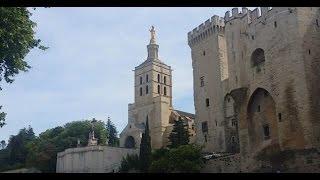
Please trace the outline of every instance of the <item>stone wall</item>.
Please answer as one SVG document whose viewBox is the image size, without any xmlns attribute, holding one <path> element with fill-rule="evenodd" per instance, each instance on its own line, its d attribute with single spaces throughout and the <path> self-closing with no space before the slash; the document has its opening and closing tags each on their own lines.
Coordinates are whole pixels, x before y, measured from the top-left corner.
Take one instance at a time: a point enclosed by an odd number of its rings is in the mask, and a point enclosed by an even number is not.
<svg viewBox="0 0 320 180">
<path fill-rule="evenodd" d="M 233 154 L 235 155 L 231 155 L 214 159 L 211 159 L 207 161 L 205 167 L 200 171 L 203 173 L 239 173 L 240 171 L 240 154 Z"/>
<path fill-rule="evenodd" d="M 131 149 L 115 147 L 103 146 L 88 146 L 90 147 L 71 148 L 67 149 L 63 152 L 58 153 L 57 157 L 57 161 L 56 172 L 59 173 L 103 173 L 116 172 L 120 166 L 121 161 L 123 157 L 124 157 L 128 154 L 137 154 L 139 149 Z"/>
</svg>

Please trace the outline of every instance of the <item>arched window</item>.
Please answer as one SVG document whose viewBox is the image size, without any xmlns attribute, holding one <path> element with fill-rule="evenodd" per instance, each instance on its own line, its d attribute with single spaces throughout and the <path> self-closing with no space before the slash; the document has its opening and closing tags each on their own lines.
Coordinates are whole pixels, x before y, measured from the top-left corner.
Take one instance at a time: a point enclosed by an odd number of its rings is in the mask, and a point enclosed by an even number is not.
<svg viewBox="0 0 320 180">
<path fill-rule="evenodd" d="M 140 96 L 142 96 L 142 87 L 140 87 Z"/>
<path fill-rule="evenodd" d="M 146 94 L 148 94 L 148 84 L 146 87 Z"/>
<path fill-rule="evenodd" d="M 125 147 L 128 148 L 135 148 L 135 140 L 132 136 L 128 136 L 125 141 Z"/>
<path fill-rule="evenodd" d="M 164 95 L 167 95 L 166 88 L 165 86 L 164 89 Z"/>
<path fill-rule="evenodd" d="M 158 85 L 157 88 L 158 94 L 160 94 L 160 85 Z"/>
<path fill-rule="evenodd" d="M 160 74 L 158 74 L 157 79 L 158 77 L 158 82 L 160 82 Z"/>
<path fill-rule="evenodd" d="M 146 76 L 146 82 L 148 82 L 149 78 L 148 77 L 148 73 Z"/>
<path fill-rule="evenodd" d="M 164 76 L 164 84 L 166 84 L 166 76 Z"/>
<path fill-rule="evenodd" d="M 142 83 L 142 77 L 140 75 L 140 86 Z"/>
<path fill-rule="evenodd" d="M 251 58 L 251 62 L 253 67 L 256 66 L 257 66 L 264 62 L 265 60 L 264 50 L 260 48 L 257 49 L 252 53 Z"/>
</svg>

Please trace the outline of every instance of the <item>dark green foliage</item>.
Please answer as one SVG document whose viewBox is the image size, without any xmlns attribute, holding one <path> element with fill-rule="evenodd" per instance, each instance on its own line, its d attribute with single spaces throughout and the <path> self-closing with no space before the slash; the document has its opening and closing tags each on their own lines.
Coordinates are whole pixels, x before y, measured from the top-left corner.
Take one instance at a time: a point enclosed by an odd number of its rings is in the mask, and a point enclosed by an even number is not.
<svg viewBox="0 0 320 180">
<path fill-rule="evenodd" d="M 120 169 L 119 167 L 119 172 L 128 172 L 134 170 L 134 171 L 138 171 L 139 169 L 139 159 L 138 155 L 134 154 L 135 155 L 128 155 L 124 158 L 122 159 Z"/>
<path fill-rule="evenodd" d="M 147 172 L 151 164 L 151 138 L 149 134 L 149 130 L 148 119 L 146 122 L 145 132 L 142 135 L 140 147 L 140 153 L 139 157 L 140 165 L 140 170 L 143 172 Z"/>
<path fill-rule="evenodd" d="M 0 128 L 4 126 L 6 124 L 5 121 L 6 113 L 2 112 L 0 112 Z M 0 106 L 0 111 L 2 107 L 3 106 Z"/>
<path fill-rule="evenodd" d="M 153 154 L 153 160 L 150 169 L 151 172 L 162 173 L 174 173 L 178 172 L 183 173 L 191 173 L 200 172 L 200 169 L 203 167 L 204 163 L 201 157 L 201 149 L 199 146 L 193 145 L 183 145 L 176 148 L 175 148 L 167 150 L 161 149 L 163 150 L 156 150 Z"/>
<path fill-rule="evenodd" d="M 6 148 L 1 150 L 0 157 L 0 170 L 5 170 L 12 167 L 17 168 L 21 167 L 25 164 L 26 158 L 28 154 L 27 144 L 31 142 L 36 138 L 34 134 L 33 129 L 29 126 L 28 130 L 25 128 L 21 129 L 17 135 L 12 135 L 9 140 Z"/>
<path fill-rule="evenodd" d="M 112 123 L 110 119 L 108 119 L 106 127 L 107 131 L 107 135 L 108 143 L 109 146 L 118 147 L 119 145 L 119 139 L 117 135 L 117 133 L 118 133 L 116 128 L 113 123 Z"/>
<path fill-rule="evenodd" d="M 152 152 L 152 162 L 150 168 L 149 167 L 150 172 L 162 173 L 166 173 L 171 171 L 171 167 L 169 159 L 169 150 L 164 148 L 160 148 L 162 149 L 158 149 Z"/>
<path fill-rule="evenodd" d="M 30 20 L 30 16 L 32 15 L 27 8 L 23 7 L 0 7 L 0 83 L 4 79 L 8 83 L 12 83 L 14 80 L 14 76 L 21 72 L 26 72 L 30 67 L 26 61 L 24 61 L 25 56 L 29 53 L 30 50 L 36 47 L 43 50 L 48 49 L 40 44 L 40 39 L 35 39 L 35 33 L 33 29 L 36 25 L 36 23 Z M 0 112 L 0 127 L 3 127 L 5 124 L 5 113 Z M 1 85 L 0 88 L 1 91 Z"/>
<path fill-rule="evenodd" d="M 6 145 L 6 141 L 4 140 L 3 139 L 0 143 L 1 147 L 1 149 L 5 149 Z"/>
<path fill-rule="evenodd" d="M 68 148 L 73 148 L 77 146 L 77 140 L 80 139 L 81 146 L 86 146 L 88 142 L 88 135 L 91 130 L 91 123 L 88 119 L 84 121 L 75 121 L 67 124 L 63 127 L 57 127 L 46 131 L 40 134 L 36 140 L 29 144 L 28 148 L 30 153 L 27 160 L 27 167 L 35 167 L 44 172 L 55 172 L 56 166 L 56 157 L 58 152 L 61 152 Z M 100 121 L 94 122 L 94 127 L 95 137 L 98 138 L 98 145 L 105 145 L 106 139 L 106 130 L 104 122 Z"/>
<path fill-rule="evenodd" d="M 55 172 L 56 167 L 57 153 L 63 151 L 68 148 L 72 148 L 77 146 L 77 140 L 80 139 L 81 145 L 86 146 L 88 142 L 88 135 L 91 130 L 91 121 L 87 120 L 83 121 L 75 121 L 67 124 L 63 127 L 58 127 L 51 129 L 47 130 L 39 135 L 40 136 L 36 138 L 31 127 L 28 129 L 23 129 L 15 136 L 11 136 L 7 148 L 0 151 L 0 171 L 7 170 L 15 168 L 28 167 L 35 167 L 43 172 Z M 94 127 L 95 137 L 98 138 L 98 144 L 105 145 L 106 139 L 106 125 L 101 121 L 94 122 Z"/>
<path fill-rule="evenodd" d="M 180 117 L 179 120 L 175 121 L 173 127 L 173 129 L 169 136 L 169 140 L 171 143 L 168 147 L 172 148 L 176 148 L 180 146 L 181 145 L 187 145 L 189 142 L 189 136 L 188 127 L 183 121 Z"/>
<path fill-rule="evenodd" d="M 36 47 L 43 50 L 47 48 L 41 45 L 40 44 L 40 39 L 35 39 L 35 33 L 33 29 L 36 25 L 36 23 L 30 20 L 31 13 L 24 7 L 0 7 L 0 57 L 0 82 L 3 78 L 8 83 L 13 83 L 13 77 L 21 71 L 27 71 L 30 67 L 26 61 L 24 61 L 25 56 L 29 53 L 30 50 Z"/>
</svg>

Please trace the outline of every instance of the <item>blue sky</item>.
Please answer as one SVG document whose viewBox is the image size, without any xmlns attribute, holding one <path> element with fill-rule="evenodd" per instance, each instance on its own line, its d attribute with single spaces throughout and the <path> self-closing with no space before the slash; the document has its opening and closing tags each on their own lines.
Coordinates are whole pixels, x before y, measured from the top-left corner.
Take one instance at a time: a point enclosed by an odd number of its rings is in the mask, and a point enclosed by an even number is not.
<svg viewBox="0 0 320 180">
<path fill-rule="evenodd" d="M 77 120 L 97 118 L 105 121 L 109 115 L 120 132 L 127 124 L 127 104 L 133 102 L 133 68 L 145 60 L 147 53 L 146 45 L 148 44 L 150 36 L 149 29 L 151 25 L 155 25 L 160 59 L 173 68 L 173 104 L 175 109 L 194 113 L 193 96 L 193 81 L 190 49 L 187 43 L 187 33 L 200 24 L 214 15 L 224 16 L 225 11 L 232 8 L 146 8 L 37 8 L 33 13 L 32 19 L 37 23 L 36 32 L 38 38 L 42 39 L 43 44 L 51 48 L 45 51 L 34 49 L 27 55 L 26 60 L 32 67 L 28 72 L 19 74 L 14 83 L 8 85 L 1 82 L 3 89 L 0 93 L 0 105 L 4 105 L 2 109 L 7 113 L 7 125 L 0 129 L 0 140 L 7 140 L 10 135 L 16 134 L 18 130 L 29 125 L 33 127 L 36 134 L 57 126 L 61 126 L 68 122 Z"/>
</svg>

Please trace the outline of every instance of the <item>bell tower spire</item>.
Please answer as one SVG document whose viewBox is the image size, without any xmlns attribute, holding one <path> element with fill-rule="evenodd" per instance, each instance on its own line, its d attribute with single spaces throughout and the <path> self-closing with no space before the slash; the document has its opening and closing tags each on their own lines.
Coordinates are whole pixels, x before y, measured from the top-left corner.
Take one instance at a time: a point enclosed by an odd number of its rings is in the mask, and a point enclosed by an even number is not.
<svg viewBox="0 0 320 180">
<path fill-rule="evenodd" d="M 151 37 L 149 45 L 147 45 L 148 55 L 148 60 L 158 60 L 158 51 L 159 47 L 156 43 L 156 37 L 154 25 L 153 27 L 152 25 L 150 30 L 149 30 L 151 34 Z"/>
</svg>

